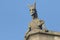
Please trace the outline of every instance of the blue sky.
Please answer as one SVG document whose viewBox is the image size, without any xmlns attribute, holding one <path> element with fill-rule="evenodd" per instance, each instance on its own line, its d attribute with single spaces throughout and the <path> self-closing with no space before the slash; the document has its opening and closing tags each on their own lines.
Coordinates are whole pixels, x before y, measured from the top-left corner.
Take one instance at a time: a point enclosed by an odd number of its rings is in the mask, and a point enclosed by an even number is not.
<svg viewBox="0 0 60 40">
<path fill-rule="evenodd" d="M 34 0 L 0 0 L 0 40 L 24 40 L 24 36 L 28 28 L 28 25 L 29 23 L 32 19 L 30 15 L 28 6 L 26 5 L 31 4 L 35 3 L 34 2 Z M 36 0 L 37 8 L 38 17 L 46 22 L 45 23 L 45 24 L 48 30 L 50 30 L 60 32 L 60 0 Z"/>
</svg>

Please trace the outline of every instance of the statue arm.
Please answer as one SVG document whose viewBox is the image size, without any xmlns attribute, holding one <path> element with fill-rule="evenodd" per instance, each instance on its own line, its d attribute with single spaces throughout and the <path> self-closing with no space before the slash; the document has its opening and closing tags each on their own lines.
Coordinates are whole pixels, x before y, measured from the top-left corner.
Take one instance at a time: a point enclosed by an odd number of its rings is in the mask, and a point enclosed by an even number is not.
<svg viewBox="0 0 60 40">
<path fill-rule="evenodd" d="M 44 21 L 42 20 L 40 20 L 40 24 L 43 25 L 44 23 Z"/>
<path fill-rule="evenodd" d="M 29 24 L 29 27 L 26 33 L 27 35 L 31 30 L 31 28 Z"/>
<path fill-rule="evenodd" d="M 46 30 L 46 27 L 44 23 L 42 26 L 42 30 Z"/>
<path fill-rule="evenodd" d="M 31 31 L 31 28 L 29 24 L 29 28 L 28 31 Z"/>
</svg>

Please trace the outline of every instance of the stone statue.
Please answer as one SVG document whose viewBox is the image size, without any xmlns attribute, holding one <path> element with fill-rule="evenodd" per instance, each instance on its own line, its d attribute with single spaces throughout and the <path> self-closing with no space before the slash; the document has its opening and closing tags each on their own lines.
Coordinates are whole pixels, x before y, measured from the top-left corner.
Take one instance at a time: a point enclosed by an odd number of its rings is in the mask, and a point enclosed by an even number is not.
<svg viewBox="0 0 60 40">
<path fill-rule="evenodd" d="M 36 35 L 36 33 L 40 34 L 41 31 L 45 32 L 49 32 L 48 31 L 45 26 L 44 23 L 44 21 L 43 20 L 39 20 L 36 8 L 36 3 L 35 1 L 33 5 L 29 5 L 30 15 L 31 13 L 32 19 L 32 20 L 29 24 L 29 28 L 25 36 L 25 40 L 28 40 L 30 36 L 35 35 Z M 38 35 L 38 37 L 39 37 L 39 36 Z M 31 39 L 30 38 L 30 40 L 31 40 Z"/>
<path fill-rule="evenodd" d="M 39 20 L 36 9 L 36 1 L 33 5 L 29 6 L 31 17 L 32 15 L 32 20 L 29 25 L 29 29 L 27 33 L 30 31 L 35 29 L 46 30 L 46 29 L 44 25 L 44 21 L 43 20 Z"/>
</svg>

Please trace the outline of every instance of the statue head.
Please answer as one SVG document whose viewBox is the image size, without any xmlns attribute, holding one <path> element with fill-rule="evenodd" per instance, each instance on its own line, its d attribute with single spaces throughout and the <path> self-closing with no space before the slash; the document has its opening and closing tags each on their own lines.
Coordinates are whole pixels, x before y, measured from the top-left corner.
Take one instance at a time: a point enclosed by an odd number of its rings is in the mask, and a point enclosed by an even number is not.
<svg viewBox="0 0 60 40">
<path fill-rule="evenodd" d="M 33 5 L 29 5 L 29 8 L 31 16 L 36 13 L 36 1 Z"/>
<path fill-rule="evenodd" d="M 35 1 L 33 5 L 29 5 L 29 7 L 30 13 L 33 19 L 39 18 L 38 17 L 36 9 L 36 0 Z"/>
</svg>

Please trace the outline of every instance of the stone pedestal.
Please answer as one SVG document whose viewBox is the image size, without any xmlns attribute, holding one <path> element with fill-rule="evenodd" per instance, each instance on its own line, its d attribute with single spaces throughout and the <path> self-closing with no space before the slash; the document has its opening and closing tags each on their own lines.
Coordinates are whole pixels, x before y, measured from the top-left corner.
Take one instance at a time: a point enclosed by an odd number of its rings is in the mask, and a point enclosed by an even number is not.
<svg viewBox="0 0 60 40">
<path fill-rule="evenodd" d="M 60 33 L 56 32 L 51 32 L 53 31 L 46 32 L 43 30 L 37 29 L 35 29 L 31 31 L 27 34 L 26 33 L 25 40 L 60 40 Z"/>
</svg>

